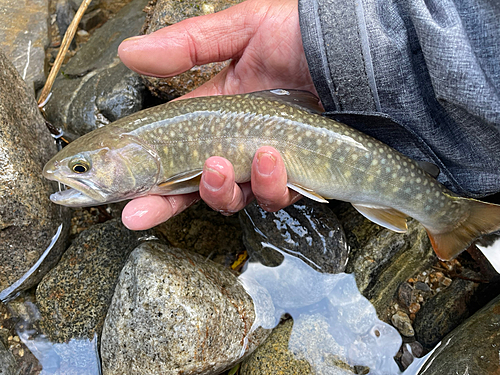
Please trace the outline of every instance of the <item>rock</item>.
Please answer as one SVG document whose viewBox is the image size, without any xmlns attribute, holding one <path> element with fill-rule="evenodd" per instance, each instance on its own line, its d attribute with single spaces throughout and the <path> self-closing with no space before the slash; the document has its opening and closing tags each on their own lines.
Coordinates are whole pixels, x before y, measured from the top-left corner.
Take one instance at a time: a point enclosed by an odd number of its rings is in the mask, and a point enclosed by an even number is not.
<svg viewBox="0 0 500 375">
<path fill-rule="evenodd" d="M 298 360 L 288 348 L 288 344 L 292 330 L 293 323 L 293 319 L 288 319 L 279 324 L 272 332 L 266 341 L 247 359 L 242 364 L 240 370 L 240 375 L 259 375 L 263 374 L 274 375 L 276 374 L 285 375 L 299 374 L 304 375 L 313 374 L 310 364 L 305 360 Z"/>
<path fill-rule="evenodd" d="M 28 88 L 12 65 L 0 51 L 0 127 L 0 299 L 4 299 L 18 291 L 27 289 L 38 283 L 46 272 L 58 261 L 65 248 L 69 222 L 68 209 L 51 203 L 49 196 L 55 188 L 41 176 L 44 164 L 56 153 L 55 144 L 47 129 L 33 97 L 32 90 Z M 52 248 L 48 248 L 61 225 L 59 236 Z"/>
<path fill-rule="evenodd" d="M 237 254 L 243 253 L 245 248 L 242 242 L 242 229 L 237 215 L 229 216 L 224 216 L 208 207 L 204 202 L 200 201 L 174 217 L 154 228 L 160 236 L 165 237 L 172 246 L 183 249 L 196 252 L 213 261 L 226 267 L 231 266 L 237 258 Z"/>
<path fill-rule="evenodd" d="M 147 14 L 147 19 L 142 30 L 144 34 L 149 34 L 162 28 L 176 23 L 188 18 L 217 12 L 241 2 L 241 0 L 199 0 L 189 1 L 159 0 L 153 2 L 146 8 Z M 164 100 L 170 100 L 185 94 L 193 90 L 212 78 L 225 67 L 228 65 L 228 62 L 216 62 L 200 66 L 196 66 L 186 72 L 171 78 L 156 78 L 143 76 L 146 86 L 150 89 L 152 93 Z"/>
<path fill-rule="evenodd" d="M 405 313 L 401 311 L 398 311 L 397 313 L 393 315 L 391 319 L 392 323 L 398 330 L 403 336 L 410 337 L 414 336 L 414 330 L 411 322 L 409 316 Z"/>
<path fill-rule="evenodd" d="M 343 227 L 351 250 L 348 264 L 346 268 L 346 272 L 355 274 L 357 284 L 360 291 L 374 306 L 380 318 L 385 322 L 389 322 L 392 315 L 391 308 L 397 302 L 399 285 L 415 275 L 435 264 L 438 260 L 433 251 L 425 229 L 417 221 L 409 221 L 408 230 L 405 234 L 397 233 L 381 227 L 369 221 L 357 212 L 350 204 L 342 203 L 334 209 Z"/>
<path fill-rule="evenodd" d="M 0 13 L 0 45 L 3 52 L 14 65 L 17 70 L 26 83 L 28 87 L 30 95 L 34 95 L 35 88 L 40 88 L 43 84 L 45 80 L 44 70 L 45 52 L 45 48 L 48 44 L 48 20 L 49 16 L 48 12 L 49 6 L 49 0 L 35 0 L 27 2 L 20 2 L 16 0 L 2 0 L 2 10 Z"/>
<path fill-rule="evenodd" d="M 249 354 L 268 336 L 269 331 L 258 329 L 250 334 L 250 328 L 255 318 L 253 303 L 241 285 L 230 271 L 197 254 L 149 242 L 142 245 L 132 252 L 127 263 L 123 269 L 104 325 L 101 346 L 103 375 L 118 374 L 216 374 L 234 365 L 241 357 L 242 352 Z"/>
<path fill-rule="evenodd" d="M 18 375 L 19 373 L 17 370 L 16 362 L 14 358 L 10 352 L 5 348 L 3 343 L 0 340 L 0 375 Z"/>
<path fill-rule="evenodd" d="M 66 342 L 73 338 L 86 338 L 93 339 L 94 334 L 100 335 L 105 316 L 112 298 L 119 274 L 131 251 L 141 243 L 139 239 L 146 232 L 134 232 L 125 228 L 119 220 L 114 219 L 101 224 L 97 224 L 82 232 L 65 253 L 56 267 L 51 270 L 43 279 L 38 286 L 36 292 L 37 303 L 42 318 L 40 324 L 45 335 L 49 337 L 52 342 Z"/>
<path fill-rule="evenodd" d="M 349 254 L 346 238 L 340 223 L 328 206 L 309 200 L 303 199 L 294 204 L 276 212 L 266 212 L 255 203 L 250 204 L 240 214 L 240 218 L 244 232 L 244 242 L 251 258 L 267 266 L 272 267 L 278 266 L 283 260 L 283 256 L 278 252 L 262 245 L 264 243 L 269 243 L 287 253 L 299 257 L 316 270 L 323 273 L 338 273 L 344 271 Z"/>
<path fill-rule="evenodd" d="M 61 41 L 75 15 L 75 12 L 69 0 L 57 0 L 55 4 L 56 21 Z"/>
<path fill-rule="evenodd" d="M 118 14 L 95 32 L 90 39 L 62 69 L 62 73 L 56 80 L 52 91 L 53 95 L 45 107 L 49 121 L 70 135 L 81 135 L 142 109 L 144 94 L 144 87 L 138 75 L 127 68 L 121 63 L 117 55 L 117 47 L 125 38 L 138 34 L 145 17 L 141 10 L 147 4 L 147 0 L 135 0 L 122 8 Z"/>
<path fill-rule="evenodd" d="M 449 333 L 470 315 L 469 306 L 473 295 L 478 288 L 478 284 L 471 281 L 460 279 L 455 279 L 448 288 L 440 292 L 424 304 L 422 308 L 416 313 L 414 325 L 417 340 L 427 349 L 431 349 Z"/>
<path fill-rule="evenodd" d="M 107 18 L 105 12 L 101 9 L 96 9 L 94 10 L 86 13 L 82 18 L 79 24 L 80 28 L 86 31 L 89 31 L 104 24 L 107 20 Z"/>
<path fill-rule="evenodd" d="M 500 337 L 500 332 L 498 328 L 500 325 L 500 295 L 494 299 L 494 300 L 479 311 L 445 337 L 442 341 L 442 345 L 437 348 L 426 362 L 427 365 L 423 367 L 423 371 L 419 372 L 420 375 L 447 374 L 496 374 L 500 373 L 499 357 Z"/>
</svg>

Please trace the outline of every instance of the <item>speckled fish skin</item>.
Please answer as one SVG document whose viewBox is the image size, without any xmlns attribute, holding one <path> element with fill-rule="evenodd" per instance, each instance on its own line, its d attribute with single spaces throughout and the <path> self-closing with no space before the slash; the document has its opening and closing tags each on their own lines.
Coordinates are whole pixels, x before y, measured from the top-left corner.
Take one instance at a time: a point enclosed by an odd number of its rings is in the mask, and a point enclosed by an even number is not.
<svg viewBox="0 0 500 375">
<path fill-rule="evenodd" d="M 405 216 L 413 217 L 427 229 L 437 253 L 443 259 L 452 258 L 474 239 L 463 239 L 450 250 L 443 242 L 448 242 L 448 234 L 470 218 L 471 206 L 479 205 L 479 211 L 493 211 L 500 218 L 500 211 L 497 206 L 456 196 L 423 170 L 417 163 L 384 144 L 341 123 L 331 120 L 302 107 L 300 102 L 291 105 L 282 100 L 283 95 L 302 95 L 291 91 L 279 90 L 241 95 L 205 97 L 176 101 L 136 113 L 83 136 L 66 147 L 48 163 L 43 174 L 83 192 L 57 193 L 50 198 L 56 203 L 72 206 L 96 205 L 151 194 L 181 194 L 198 190 L 198 178 L 206 158 L 215 155 L 225 157 L 233 164 L 237 183 L 250 181 L 251 163 L 256 150 L 263 145 L 273 146 L 281 153 L 287 169 L 289 186 L 310 195 L 352 202 L 359 211 L 372 220 L 391 229 L 403 232 L 406 228 Z M 500 228 L 500 219 L 487 219 L 491 223 L 476 230 L 474 236 Z M 70 168 L 76 160 L 89 161 L 90 169 L 83 173 L 76 173 Z"/>
</svg>

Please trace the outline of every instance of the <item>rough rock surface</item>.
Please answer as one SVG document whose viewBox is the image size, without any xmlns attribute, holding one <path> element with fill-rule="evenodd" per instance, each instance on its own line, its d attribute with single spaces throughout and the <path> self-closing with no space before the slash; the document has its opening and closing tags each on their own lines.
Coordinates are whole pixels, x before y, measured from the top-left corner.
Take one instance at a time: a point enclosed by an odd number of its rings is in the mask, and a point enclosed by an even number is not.
<svg viewBox="0 0 500 375">
<path fill-rule="evenodd" d="M 264 265 L 271 267 L 277 266 L 283 261 L 283 257 L 280 253 L 262 245 L 267 242 L 287 253 L 299 257 L 315 270 L 324 273 L 338 273 L 344 271 L 349 254 L 349 250 L 343 229 L 335 215 L 327 206 L 307 199 L 303 199 L 298 202 L 284 209 L 274 212 L 266 212 L 255 203 L 250 204 L 240 214 L 240 218 L 244 232 L 244 242 L 250 256 Z"/>
<path fill-rule="evenodd" d="M 143 27 L 143 34 L 149 34 L 162 28 L 176 23 L 188 18 L 217 12 L 225 9 L 233 5 L 241 2 L 241 0 L 192 0 L 188 1 L 182 0 L 152 0 L 146 9 L 147 13 L 147 19 Z M 229 64 L 226 62 L 217 62 L 200 66 L 196 66 L 186 72 L 171 78 L 159 78 L 143 76 L 146 86 L 150 89 L 152 93 L 164 100 L 170 100 L 190 92 L 210 79 Z"/>
<path fill-rule="evenodd" d="M 14 67 L 0 50 L 0 126 L 0 298 L 6 298 L 1 293 L 21 278 L 37 262 L 48 247 L 59 226 L 64 223 L 62 232 L 58 240 L 35 272 L 18 287 L 14 287 L 15 290 L 23 290 L 35 285 L 52 266 L 57 262 L 65 248 L 68 225 L 68 210 L 51 203 L 49 196 L 53 191 L 53 186 L 41 176 L 43 165 L 57 152 L 54 142 L 45 126 L 43 118 L 39 112 L 31 90 L 25 84 Z"/>
<path fill-rule="evenodd" d="M 0 375 L 17 375 L 19 371 L 16 371 L 16 362 L 14 358 L 10 352 L 6 349 L 1 341 L 0 342 Z"/>
<path fill-rule="evenodd" d="M 187 251 L 149 242 L 142 245 L 132 252 L 127 263 L 123 269 L 104 325 L 101 343 L 101 355 L 104 375 L 119 374 L 217 374 L 237 363 L 247 342 L 246 353 L 252 352 L 268 335 L 269 331 L 258 329 L 251 334 L 250 329 L 255 318 L 253 303 L 233 274 L 220 266 L 198 255 Z"/>
<path fill-rule="evenodd" d="M 120 272 L 132 250 L 140 244 L 139 238 L 145 234 L 144 232 L 134 232 L 125 228 L 119 220 L 114 219 L 101 224 L 95 225 L 80 234 L 63 256 L 57 266 L 46 275 L 38 286 L 36 293 L 37 302 L 42 318 L 40 324 L 45 334 L 54 342 L 66 342 L 73 338 L 93 338 L 95 333 L 99 336 Z"/>
<path fill-rule="evenodd" d="M 242 229 L 237 215 L 229 216 L 225 216 L 213 210 L 201 201 L 153 229 L 160 235 L 166 238 L 171 245 L 175 247 L 195 252 L 217 263 L 227 267 L 231 266 L 238 257 L 245 249 L 242 242 Z"/>
<path fill-rule="evenodd" d="M 285 375 L 304 375 L 313 374 L 310 364 L 304 360 L 298 360 L 288 348 L 288 344 L 292 330 L 293 324 L 293 320 L 289 319 L 279 324 L 273 331 L 266 341 L 247 359 L 242 364 L 240 370 L 240 375 L 258 375 L 267 374 L 272 375 L 276 374 Z"/>
<path fill-rule="evenodd" d="M 467 320 L 442 340 L 442 344 L 432 355 L 427 362 L 429 364 L 419 375 L 446 374 L 496 374 L 500 373 L 499 359 L 500 333 L 500 296 L 490 303 Z"/>
<path fill-rule="evenodd" d="M 45 80 L 44 72 L 45 50 L 48 43 L 48 25 L 49 11 L 48 0 L 32 0 L 28 2 L 23 2 L 15 0 L 2 0 L 0 11 L 0 48 L 14 65 L 21 76 L 26 82 L 32 96 L 34 93 L 35 87 L 40 88 Z"/>
<path fill-rule="evenodd" d="M 144 87 L 138 75 L 131 71 L 120 62 L 117 53 L 118 46 L 125 38 L 138 34 L 145 17 L 141 10 L 147 4 L 147 0 L 135 0 L 122 8 L 118 14 L 95 32 L 91 38 L 61 70 L 61 74 L 56 80 L 52 91 L 53 95 L 45 107 L 49 120 L 55 125 L 71 135 L 81 135 L 142 109 L 144 93 Z"/>
<path fill-rule="evenodd" d="M 409 221 L 408 226 L 408 231 L 404 234 L 397 233 L 381 227 L 371 222 L 358 213 L 350 204 L 342 203 L 335 210 L 346 233 L 351 252 L 346 272 L 355 274 L 357 284 L 360 291 L 373 304 L 382 320 L 389 323 L 392 315 L 389 311 L 397 295 L 398 288 L 401 283 L 437 262 L 437 258 L 434 253 L 424 228 L 417 221 Z"/>
</svg>

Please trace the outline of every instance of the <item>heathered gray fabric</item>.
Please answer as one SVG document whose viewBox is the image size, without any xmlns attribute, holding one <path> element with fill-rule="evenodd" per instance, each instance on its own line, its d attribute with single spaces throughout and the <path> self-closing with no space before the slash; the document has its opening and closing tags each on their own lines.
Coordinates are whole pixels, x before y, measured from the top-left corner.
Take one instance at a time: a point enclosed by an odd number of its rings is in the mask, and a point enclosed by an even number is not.
<svg viewBox="0 0 500 375">
<path fill-rule="evenodd" d="M 440 181 L 459 194 L 478 197 L 500 192 L 500 4 L 493 0 L 299 0 L 299 13 L 303 42 L 311 74 L 328 116 L 342 117 L 343 121 L 368 133 L 415 159 L 434 162 L 441 168 Z"/>
</svg>

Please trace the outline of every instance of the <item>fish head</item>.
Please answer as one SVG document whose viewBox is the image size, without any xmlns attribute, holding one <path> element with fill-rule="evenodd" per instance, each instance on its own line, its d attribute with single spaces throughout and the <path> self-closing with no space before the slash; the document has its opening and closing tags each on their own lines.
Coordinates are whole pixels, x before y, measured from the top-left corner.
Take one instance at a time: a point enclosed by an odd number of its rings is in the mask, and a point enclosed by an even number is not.
<svg viewBox="0 0 500 375">
<path fill-rule="evenodd" d="M 66 206 L 77 207 L 92 206 L 116 202 L 144 195 L 155 185 L 159 171 L 160 165 L 155 153 L 148 147 L 133 137 L 126 134 L 115 135 L 103 134 L 99 129 L 76 140 L 68 145 L 52 158 L 44 167 L 43 174 L 45 178 L 57 181 L 71 188 L 51 194 L 50 199 L 55 203 Z"/>
</svg>

